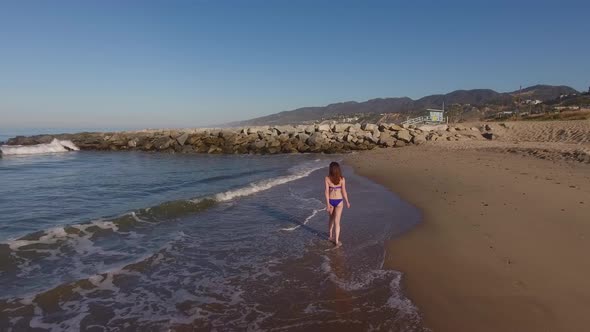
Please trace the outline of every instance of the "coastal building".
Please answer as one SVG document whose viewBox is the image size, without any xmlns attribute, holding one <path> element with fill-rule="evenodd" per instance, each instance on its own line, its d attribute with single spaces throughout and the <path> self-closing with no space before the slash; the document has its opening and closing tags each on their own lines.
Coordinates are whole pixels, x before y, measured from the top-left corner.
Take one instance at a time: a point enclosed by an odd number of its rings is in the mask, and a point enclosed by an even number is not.
<svg viewBox="0 0 590 332">
<path fill-rule="evenodd" d="M 542 103 L 542 101 L 540 100 L 531 100 L 529 99 L 524 102 L 526 104 L 533 105 L 537 105 Z"/>
<path fill-rule="evenodd" d="M 441 124 L 448 121 L 448 117 L 445 119 L 444 112 L 444 104 L 442 110 L 438 109 L 427 109 L 428 115 L 426 115 L 414 118 L 409 118 L 405 121 L 402 122 L 402 124 L 414 125 L 423 123 L 428 124 Z"/>
<path fill-rule="evenodd" d="M 554 107 L 554 110 L 558 111 L 567 110 L 579 110 L 580 108 L 580 106 L 558 106 Z"/>
<path fill-rule="evenodd" d="M 443 122 L 444 120 L 444 110 L 432 109 L 427 109 L 428 112 L 429 110 L 429 121 L 434 122 Z"/>
<path fill-rule="evenodd" d="M 512 116 L 516 113 L 519 113 L 519 110 L 515 110 L 517 111 L 504 111 L 496 113 L 495 116 L 497 118 L 508 118 Z"/>
</svg>

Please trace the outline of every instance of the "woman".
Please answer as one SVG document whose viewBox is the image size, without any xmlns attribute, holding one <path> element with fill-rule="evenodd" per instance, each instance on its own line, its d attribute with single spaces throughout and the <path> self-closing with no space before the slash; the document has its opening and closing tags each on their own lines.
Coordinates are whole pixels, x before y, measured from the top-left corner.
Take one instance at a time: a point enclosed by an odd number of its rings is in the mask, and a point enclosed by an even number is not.
<svg viewBox="0 0 590 332">
<path fill-rule="evenodd" d="M 336 161 L 329 164 L 329 174 L 325 179 L 325 193 L 328 215 L 329 213 L 329 240 L 334 242 L 337 248 L 343 244 L 339 241 L 340 231 L 340 223 L 343 207 L 343 199 L 349 209 L 350 205 L 348 198 L 346 188 L 346 182 L 344 177 L 342 177 L 342 173 L 339 165 Z"/>
</svg>

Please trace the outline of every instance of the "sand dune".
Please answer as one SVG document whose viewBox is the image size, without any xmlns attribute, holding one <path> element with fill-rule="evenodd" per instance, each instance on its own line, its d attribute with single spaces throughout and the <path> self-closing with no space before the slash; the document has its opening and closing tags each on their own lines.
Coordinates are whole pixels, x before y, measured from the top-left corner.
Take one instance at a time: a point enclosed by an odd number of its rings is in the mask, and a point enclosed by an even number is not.
<svg viewBox="0 0 590 332">
<path fill-rule="evenodd" d="M 498 132 L 501 140 L 506 141 L 533 142 L 554 142 L 579 144 L 590 143 L 590 120 L 574 120 L 572 121 L 529 121 L 507 122 L 493 126 L 493 130 Z"/>
<path fill-rule="evenodd" d="M 492 122 L 494 123 L 484 122 L 464 123 L 459 126 L 480 128 L 483 133 L 486 125 L 491 128 L 490 132 L 494 134 L 494 140 L 484 140 L 441 141 L 427 142 L 431 146 L 435 146 L 445 150 L 478 150 L 483 151 L 516 154 L 535 157 L 540 159 L 574 161 L 590 164 L 590 120 L 578 120 L 576 121 L 544 121 Z"/>
</svg>

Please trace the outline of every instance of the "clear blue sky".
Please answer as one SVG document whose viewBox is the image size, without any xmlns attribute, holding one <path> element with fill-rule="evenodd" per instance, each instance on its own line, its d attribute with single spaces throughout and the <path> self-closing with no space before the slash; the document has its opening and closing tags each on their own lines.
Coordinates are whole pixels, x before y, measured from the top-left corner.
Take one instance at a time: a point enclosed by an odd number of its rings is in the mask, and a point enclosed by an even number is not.
<svg viewBox="0 0 590 332">
<path fill-rule="evenodd" d="M 11 1 L 0 1 L 0 127 L 138 127 L 199 126 L 249 118 L 305 106 L 317 106 L 342 101 L 401 96 L 416 98 L 435 93 L 445 93 L 457 89 L 491 88 L 501 92 L 539 83 L 567 85 L 585 91 L 590 83 L 590 1 L 541 1 L 512 3 L 507 1 L 471 1 L 442 4 L 436 1 L 131 1 Z"/>
</svg>

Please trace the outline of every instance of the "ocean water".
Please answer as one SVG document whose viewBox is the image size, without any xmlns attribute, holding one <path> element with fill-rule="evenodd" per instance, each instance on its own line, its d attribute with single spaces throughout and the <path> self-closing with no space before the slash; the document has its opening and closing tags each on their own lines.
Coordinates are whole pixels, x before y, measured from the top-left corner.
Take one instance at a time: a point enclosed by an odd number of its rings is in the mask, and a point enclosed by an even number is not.
<svg viewBox="0 0 590 332">
<path fill-rule="evenodd" d="M 330 156 L 314 155 L 253 156 L 249 155 L 184 155 L 125 152 L 69 152 L 67 153 L 3 157 L 0 161 L 0 330 L 95 331 L 149 330 L 154 331 L 298 331 L 303 329 L 350 331 L 369 330 L 422 331 L 419 312 L 400 290 L 401 272 L 383 269 L 384 242 L 419 223 L 418 211 L 381 186 L 354 174 L 350 168 L 343 167 L 353 208 L 344 211 L 342 222 L 342 247 L 335 250 L 327 240 L 327 216 L 323 200 L 323 180 Z"/>
</svg>

